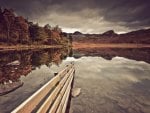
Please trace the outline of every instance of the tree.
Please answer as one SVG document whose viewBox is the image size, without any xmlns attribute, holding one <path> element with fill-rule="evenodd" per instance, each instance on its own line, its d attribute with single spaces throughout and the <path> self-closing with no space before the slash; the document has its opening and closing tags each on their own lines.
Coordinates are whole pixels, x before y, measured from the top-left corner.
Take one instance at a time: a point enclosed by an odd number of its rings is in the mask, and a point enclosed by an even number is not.
<svg viewBox="0 0 150 113">
<path fill-rule="evenodd" d="M 47 23 L 44 27 L 44 29 L 51 30 L 52 27 L 48 24 Z"/>
<path fill-rule="evenodd" d="M 48 37 L 48 35 L 43 28 L 44 27 L 39 27 L 38 24 L 34 24 L 29 27 L 29 28 L 31 40 L 34 42 L 35 41 L 43 43 L 47 41 Z"/>
<path fill-rule="evenodd" d="M 13 23 L 15 19 L 15 15 L 13 10 L 12 9 L 8 10 L 9 9 L 4 9 L 3 15 L 5 23 L 6 23 L 7 31 L 7 41 L 9 41 L 10 36 L 10 32 L 11 26 Z"/>
<path fill-rule="evenodd" d="M 61 33 L 62 32 L 61 27 L 60 29 L 58 25 L 57 25 L 52 29 L 55 31 L 59 33 Z"/>
<path fill-rule="evenodd" d="M 72 45 L 73 39 L 71 35 L 70 34 L 69 36 L 69 40 Z"/>
</svg>

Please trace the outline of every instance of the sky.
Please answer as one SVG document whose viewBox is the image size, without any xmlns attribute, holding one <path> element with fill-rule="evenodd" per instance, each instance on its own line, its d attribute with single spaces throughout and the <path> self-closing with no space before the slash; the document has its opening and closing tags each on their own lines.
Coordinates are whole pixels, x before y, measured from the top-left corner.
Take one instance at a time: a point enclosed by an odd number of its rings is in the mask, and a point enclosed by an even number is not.
<svg viewBox="0 0 150 113">
<path fill-rule="evenodd" d="M 0 0 L 0 6 L 4 8 L 12 8 L 18 15 L 23 16 L 31 21 L 35 23 L 39 23 L 39 25 L 44 26 L 45 24 L 49 24 L 52 26 L 58 25 L 66 32 L 70 32 L 79 31 L 85 33 L 102 33 L 109 30 L 113 30 L 118 33 L 123 33 L 128 32 L 134 30 L 141 29 L 150 28 L 150 0 Z"/>
</svg>

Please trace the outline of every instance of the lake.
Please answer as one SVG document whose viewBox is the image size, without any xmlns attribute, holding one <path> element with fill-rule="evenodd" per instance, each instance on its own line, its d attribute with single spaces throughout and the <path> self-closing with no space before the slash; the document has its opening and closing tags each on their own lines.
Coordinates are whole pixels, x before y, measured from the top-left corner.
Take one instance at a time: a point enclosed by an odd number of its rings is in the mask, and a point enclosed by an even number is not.
<svg viewBox="0 0 150 113">
<path fill-rule="evenodd" d="M 26 51 L 18 51 L 0 52 L 0 86 L 0 113 L 6 113 L 12 110 L 26 99 L 31 95 L 38 89 L 53 77 L 55 72 L 58 72 L 64 68 L 70 62 L 74 61 L 76 70 L 75 80 L 74 83 L 74 87 L 81 88 L 81 93 L 77 98 L 72 98 L 71 103 L 71 110 L 74 113 L 150 113 L 150 49 L 113 49 L 109 48 L 97 49 L 80 49 L 74 50 L 66 48 L 67 49 L 50 49 Z"/>
</svg>

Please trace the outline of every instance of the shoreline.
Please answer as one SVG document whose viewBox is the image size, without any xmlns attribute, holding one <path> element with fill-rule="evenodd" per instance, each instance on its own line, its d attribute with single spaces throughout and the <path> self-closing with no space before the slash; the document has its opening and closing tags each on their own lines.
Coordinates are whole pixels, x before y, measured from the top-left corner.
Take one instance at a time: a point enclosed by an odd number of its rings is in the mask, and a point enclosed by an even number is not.
<svg viewBox="0 0 150 113">
<path fill-rule="evenodd" d="M 64 46 L 62 45 L 10 45 L 12 46 L 4 45 L 0 45 L 0 52 L 4 51 L 8 51 L 19 50 L 29 50 L 38 49 L 42 49 L 55 48 L 61 48 Z"/>
<path fill-rule="evenodd" d="M 73 44 L 73 49 L 83 49 L 90 48 L 88 49 L 93 48 L 150 48 L 150 44 L 136 44 L 132 43 L 134 44 L 130 43 L 107 43 L 103 44 L 105 43 L 101 44 L 87 43 L 73 42 L 72 46 Z"/>
<path fill-rule="evenodd" d="M 101 44 L 89 43 L 73 42 L 72 45 L 72 47 L 74 50 L 79 49 L 83 49 L 98 48 L 150 48 L 150 44 L 142 44 L 126 43 L 99 43 Z M 0 52 L 5 51 L 22 50 L 26 50 L 41 49 L 56 48 L 61 48 L 64 46 L 62 45 L 9 45 L 11 46 L 7 45 L 0 45 Z"/>
</svg>

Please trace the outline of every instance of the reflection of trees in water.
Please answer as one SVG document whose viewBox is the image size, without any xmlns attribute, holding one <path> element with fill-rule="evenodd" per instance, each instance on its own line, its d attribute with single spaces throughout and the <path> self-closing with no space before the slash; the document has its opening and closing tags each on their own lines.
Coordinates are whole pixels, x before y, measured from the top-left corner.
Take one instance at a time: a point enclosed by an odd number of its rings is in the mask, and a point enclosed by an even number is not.
<svg viewBox="0 0 150 113">
<path fill-rule="evenodd" d="M 31 57 L 32 61 L 31 62 L 34 67 L 40 67 L 40 66 L 45 64 L 45 65 L 49 66 L 50 61 L 51 63 L 51 58 L 49 54 L 47 53 L 49 52 L 37 51 L 39 52 L 34 52 Z"/>
<path fill-rule="evenodd" d="M 49 67 L 53 64 L 59 65 L 62 61 L 64 59 L 68 56 L 70 50 L 68 49 L 46 49 L 44 50 L 23 51 L 18 51 L 2 52 L 0 55 L 0 84 L 4 84 L 14 82 L 20 81 L 19 80 L 22 75 L 26 76 L 33 70 L 37 67 L 41 68 L 40 67 L 41 65 L 45 65 Z"/>
<path fill-rule="evenodd" d="M 13 51 L 14 52 L 8 52 L 10 53 L 5 52 L 0 54 L 0 58 L 1 56 L 0 61 L 0 83 L 11 82 L 19 81 L 20 76 L 22 75 L 26 75 L 30 72 L 32 68 L 30 67 L 32 67 L 30 61 L 30 52 L 25 52 L 25 53 Z"/>
<path fill-rule="evenodd" d="M 56 65 L 57 65 L 61 64 L 62 60 L 66 58 L 68 56 L 69 52 L 69 50 L 65 49 L 46 49 L 48 50 L 38 51 L 33 53 L 31 57 L 32 61 L 31 62 L 34 67 L 40 67 L 41 65 L 45 65 L 49 67 L 50 67 L 52 63 Z"/>
</svg>

